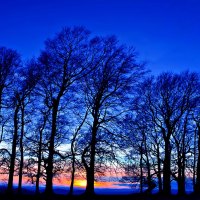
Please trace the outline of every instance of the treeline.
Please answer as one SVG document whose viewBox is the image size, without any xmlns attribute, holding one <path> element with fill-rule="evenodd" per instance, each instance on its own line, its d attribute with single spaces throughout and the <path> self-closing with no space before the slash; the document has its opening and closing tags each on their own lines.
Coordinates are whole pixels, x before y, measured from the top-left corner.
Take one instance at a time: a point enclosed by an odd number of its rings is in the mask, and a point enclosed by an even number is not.
<svg viewBox="0 0 200 200">
<path fill-rule="evenodd" d="M 171 181 L 175 180 L 178 184 L 178 192 L 181 194 L 185 193 L 186 178 L 192 177 L 195 192 L 200 192 L 200 83 L 199 73 L 183 72 L 179 74 L 169 73 L 163 73 L 155 77 L 150 76 L 142 64 L 137 62 L 134 49 L 120 44 L 114 36 L 106 37 L 92 36 L 88 30 L 82 27 L 74 27 L 72 28 L 65 28 L 50 39 L 46 40 L 44 49 L 38 58 L 23 62 L 17 51 L 4 47 L 0 47 L 0 171 L 2 179 L 7 182 L 7 191 L 12 194 L 13 190 L 14 176 L 18 181 L 18 193 L 22 192 L 23 179 L 27 179 L 35 185 L 37 194 L 42 180 L 46 183 L 45 193 L 49 195 L 53 193 L 53 179 L 60 176 L 71 181 L 69 194 L 73 193 L 74 180 L 78 176 L 85 176 L 87 181 L 86 194 L 90 195 L 94 193 L 94 181 L 100 176 L 104 175 L 108 170 L 123 169 L 127 176 L 140 181 L 141 193 L 146 182 L 150 191 L 154 179 L 161 193 L 171 194 Z"/>
</svg>

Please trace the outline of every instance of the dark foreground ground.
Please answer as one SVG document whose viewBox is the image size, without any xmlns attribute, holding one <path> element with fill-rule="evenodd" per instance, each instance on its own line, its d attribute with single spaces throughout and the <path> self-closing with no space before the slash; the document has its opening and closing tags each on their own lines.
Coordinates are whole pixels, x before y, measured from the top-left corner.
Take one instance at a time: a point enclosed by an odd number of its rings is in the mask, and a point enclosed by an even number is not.
<svg viewBox="0 0 200 200">
<path fill-rule="evenodd" d="M 182 196 L 173 195 L 166 197 L 168 196 L 158 195 L 150 195 L 142 194 L 122 195 L 96 195 L 92 197 L 88 197 L 83 195 L 67 196 L 63 195 L 53 195 L 48 197 L 42 194 L 38 196 L 34 195 L 20 195 L 14 194 L 16 195 L 10 195 L 0 194 L 0 200 L 200 200 L 200 196 L 194 195 L 193 194 Z"/>
</svg>

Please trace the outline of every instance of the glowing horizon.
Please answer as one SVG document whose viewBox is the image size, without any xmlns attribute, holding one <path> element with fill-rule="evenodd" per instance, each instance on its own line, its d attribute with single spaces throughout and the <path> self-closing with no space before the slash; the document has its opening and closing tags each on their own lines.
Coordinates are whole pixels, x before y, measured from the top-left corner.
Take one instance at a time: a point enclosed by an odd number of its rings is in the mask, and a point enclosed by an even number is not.
<svg viewBox="0 0 200 200">
<path fill-rule="evenodd" d="M 117 189 L 125 189 L 130 188 L 130 187 L 126 185 L 122 186 L 124 185 L 120 185 L 124 183 L 117 181 L 95 181 L 94 183 L 94 187 L 97 188 Z M 62 178 L 58 179 L 54 178 L 53 181 L 53 186 L 64 186 L 69 187 L 71 183 L 71 181 L 70 179 Z M 86 179 L 80 178 L 76 178 L 74 181 L 74 187 L 76 187 L 84 189 L 86 188 L 87 183 Z M 34 181 L 33 185 L 28 177 L 23 177 L 22 181 L 23 185 L 30 185 L 35 186 L 35 182 Z M 3 175 L 5 176 L 1 176 L 0 182 L 5 183 L 7 183 L 7 175 Z M 18 176 L 14 176 L 14 179 L 13 184 L 16 185 L 18 184 Z M 40 184 L 40 186 L 45 186 L 45 181 L 41 179 Z"/>
</svg>

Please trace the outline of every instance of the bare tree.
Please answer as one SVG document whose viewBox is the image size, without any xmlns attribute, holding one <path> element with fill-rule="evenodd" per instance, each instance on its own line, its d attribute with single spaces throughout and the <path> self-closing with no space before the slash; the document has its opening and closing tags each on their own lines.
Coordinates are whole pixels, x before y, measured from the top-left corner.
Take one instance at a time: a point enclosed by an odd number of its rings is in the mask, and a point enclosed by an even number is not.
<svg viewBox="0 0 200 200">
<path fill-rule="evenodd" d="M 44 78 L 41 82 L 41 94 L 44 98 L 44 102 L 47 107 L 51 109 L 51 132 L 49 137 L 48 156 L 47 160 L 46 179 L 46 193 L 50 195 L 53 191 L 52 189 L 53 169 L 53 163 L 55 152 L 55 138 L 57 134 L 57 125 L 58 117 L 60 110 L 60 105 L 64 103 L 64 97 L 69 90 L 70 86 L 78 80 L 88 73 L 87 57 L 85 57 L 87 50 L 88 46 L 87 39 L 88 41 L 89 32 L 85 28 L 79 27 L 73 28 L 65 28 L 52 39 L 47 40 L 45 44 L 45 49 L 42 53 L 39 59 L 41 65 L 43 69 L 42 73 Z"/>
<path fill-rule="evenodd" d="M 26 115 L 27 113 L 25 109 L 29 105 L 30 101 L 30 95 L 36 84 L 39 76 L 38 72 L 35 71 L 35 65 L 31 64 L 27 65 L 26 68 L 18 68 L 18 70 L 16 70 L 16 79 L 14 87 L 13 85 L 14 94 L 13 99 L 14 117 L 13 122 L 14 120 L 14 133 L 13 137 L 12 146 L 11 160 L 9 174 L 8 187 L 8 191 L 12 191 L 13 181 L 14 171 L 16 166 L 15 164 L 16 154 L 16 150 L 18 142 L 18 138 L 19 140 L 20 159 L 19 166 L 19 177 L 18 188 L 18 192 L 21 192 L 22 182 L 23 169 L 24 161 L 24 132 L 26 121 Z"/>
<path fill-rule="evenodd" d="M 0 142 L 2 142 L 3 138 L 3 133 L 5 130 L 5 124 L 9 122 L 10 120 L 10 116 L 8 117 L 9 113 L 11 113 L 7 111 L 10 109 L 12 95 L 13 93 L 12 88 L 14 84 L 14 75 L 17 69 L 20 67 L 21 63 L 20 57 L 18 53 L 14 50 L 5 48 L 6 47 L 1 47 L 0 50 L 0 114 L 1 122 L 0 120 L 1 129 Z M 11 155 L 10 152 L 11 160 L 9 166 L 9 173 L 8 190 L 10 191 L 12 190 L 12 186 L 14 170 L 14 162 L 16 154 L 16 150 L 14 150 L 16 145 L 16 140 L 17 128 L 17 121 L 16 117 L 18 112 L 19 112 L 19 107 L 17 104 L 14 110 L 14 118 L 13 116 L 14 124 L 14 131 L 13 140 L 14 142 L 12 143 L 13 147 Z M 4 114 L 4 118 L 2 114 L 2 109 L 4 109 Z"/>
<path fill-rule="evenodd" d="M 86 177 L 87 181 L 86 192 L 87 195 L 93 195 L 94 193 L 95 167 L 97 160 L 102 153 L 105 159 L 107 154 L 111 153 L 116 143 L 112 147 L 112 144 L 120 138 L 114 130 L 114 126 L 112 124 L 116 123 L 118 117 L 124 113 L 126 109 L 122 107 L 125 105 L 126 98 L 130 88 L 134 86 L 143 72 L 141 66 L 136 64 L 135 60 L 135 55 L 133 51 L 129 50 L 125 47 L 119 45 L 115 37 L 107 37 L 103 38 L 96 38 L 94 42 L 94 51 L 97 51 L 95 62 L 96 67 L 91 72 L 89 76 L 85 77 L 85 96 L 87 108 L 89 109 L 88 124 L 89 124 L 87 136 L 87 141 L 82 156 L 82 161 L 86 171 Z"/>
<path fill-rule="evenodd" d="M 20 73 L 19 71 L 20 79 L 21 79 L 19 83 L 18 92 L 18 96 L 19 96 L 18 100 L 20 107 L 20 133 L 19 140 L 20 158 L 19 173 L 18 192 L 21 193 L 22 185 L 22 180 L 24 161 L 24 141 L 25 129 L 25 125 L 27 125 L 28 121 L 26 118 L 29 112 L 29 117 L 30 115 L 31 109 L 29 108 L 28 107 L 33 100 L 31 96 L 32 92 L 37 84 L 40 77 L 40 75 L 36 62 L 33 60 L 28 63 L 27 64 L 25 68 L 21 69 Z"/>
</svg>

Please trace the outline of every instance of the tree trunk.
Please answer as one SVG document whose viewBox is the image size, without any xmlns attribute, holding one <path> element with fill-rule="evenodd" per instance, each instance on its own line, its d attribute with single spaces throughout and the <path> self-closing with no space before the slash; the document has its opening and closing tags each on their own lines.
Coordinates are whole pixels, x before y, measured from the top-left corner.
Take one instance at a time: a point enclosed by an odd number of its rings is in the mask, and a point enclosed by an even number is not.
<svg viewBox="0 0 200 200">
<path fill-rule="evenodd" d="M 147 144 L 147 140 L 145 134 L 146 133 L 142 134 L 145 136 L 143 136 L 144 142 L 145 152 L 146 160 L 147 174 L 147 182 L 148 186 L 147 193 L 151 194 L 152 188 L 152 187 L 151 172 L 149 158 Z"/>
<path fill-rule="evenodd" d="M 86 181 L 87 179 L 87 184 L 85 194 L 88 196 L 93 196 L 94 194 L 94 173 L 92 169 L 90 168 L 92 167 L 89 167 L 86 173 L 87 173 L 86 177 L 87 175 Z"/>
<path fill-rule="evenodd" d="M 19 107 L 21 106 L 17 105 L 16 106 L 14 114 L 14 132 L 12 144 L 12 150 L 10 166 L 9 172 L 8 185 L 7 189 L 8 193 L 12 193 L 13 185 L 13 179 L 15 166 L 16 150 L 17 143 L 18 131 L 18 117 Z"/>
<path fill-rule="evenodd" d="M 180 195 L 184 195 L 185 193 L 185 178 L 183 174 L 183 169 L 182 169 L 177 173 L 181 173 L 182 174 L 178 175 L 178 194 Z"/>
<path fill-rule="evenodd" d="M 182 189 L 181 194 L 183 194 L 184 196 L 185 192 L 185 159 L 186 161 L 185 156 L 185 151 L 182 159 L 182 173 L 181 171 L 182 175 L 182 179 L 181 186 Z"/>
<path fill-rule="evenodd" d="M 90 156 L 90 165 L 87 171 L 87 179 L 86 194 L 90 196 L 94 195 L 94 174 L 95 158 L 95 153 L 96 139 L 97 129 L 98 129 L 97 127 L 98 123 L 97 119 L 95 119 L 93 124 L 92 135 L 91 145 Z"/>
<path fill-rule="evenodd" d="M 185 192 L 185 185 L 183 173 L 184 169 L 183 171 L 183 165 L 182 161 L 183 162 L 181 154 L 179 148 L 178 150 L 178 193 L 179 195 L 183 195 Z"/>
<path fill-rule="evenodd" d="M 69 195 L 72 195 L 73 194 L 73 188 L 74 188 L 74 177 L 75 177 L 75 159 L 74 158 L 72 160 L 71 184 L 70 184 L 70 191 L 69 191 Z M 74 156 L 73 156 L 74 157 Z"/>
<path fill-rule="evenodd" d="M 162 184 L 161 169 L 161 163 L 160 156 L 159 143 L 157 146 L 157 155 L 158 169 L 157 175 L 158 179 L 159 193 L 162 193 Z"/>
<path fill-rule="evenodd" d="M 88 110 L 87 110 L 85 114 L 84 118 L 81 123 L 76 130 L 72 139 L 71 143 L 71 147 L 72 161 L 72 166 L 71 177 L 71 181 L 69 195 L 72 195 L 73 193 L 74 184 L 75 174 L 75 161 L 76 155 L 75 146 L 76 138 L 78 134 L 86 119 L 87 118 Z M 86 163 L 85 164 L 86 166 Z"/>
<path fill-rule="evenodd" d="M 52 124 L 51 135 L 49 145 L 49 149 L 48 147 L 49 153 L 47 161 L 47 165 L 46 174 L 47 175 L 46 180 L 46 187 L 45 192 L 48 196 L 49 195 L 53 194 L 53 165 L 54 147 L 54 141 L 56 133 L 57 125 L 57 119 L 58 107 L 59 101 L 54 99 L 53 105 L 52 118 Z"/>
<path fill-rule="evenodd" d="M 24 157 L 24 153 L 23 144 L 24 128 L 24 106 L 22 103 L 21 107 L 22 105 L 21 110 L 21 129 L 20 144 L 20 161 L 19 176 L 18 189 L 18 193 L 21 193 L 22 187 L 22 177 L 23 173 Z"/>
<path fill-rule="evenodd" d="M 36 194 L 39 194 L 39 186 L 40 182 L 38 181 L 40 181 L 41 171 L 42 153 L 42 143 L 43 131 L 45 128 L 45 126 L 47 121 L 48 115 L 48 111 L 45 115 L 44 113 L 43 120 L 44 120 L 42 126 L 43 127 L 39 127 L 39 139 L 38 148 L 38 152 L 37 157 L 38 155 L 38 160 L 36 180 Z"/>
<path fill-rule="evenodd" d="M 169 138 L 166 138 L 165 141 L 165 156 L 163 168 L 163 193 L 166 195 L 170 195 L 171 193 L 171 183 L 170 179 L 171 175 L 171 168 L 170 170 L 171 162 L 171 151 Z"/>
<path fill-rule="evenodd" d="M 75 172 L 75 154 L 74 145 L 78 132 L 80 129 L 84 121 L 83 121 L 79 127 L 76 131 L 73 137 L 71 144 L 72 161 L 72 166 L 71 175 L 71 179 L 70 188 L 69 195 L 72 195 L 73 193 L 74 184 Z"/>
<path fill-rule="evenodd" d="M 41 171 L 41 167 L 42 153 L 42 135 L 43 129 L 42 129 L 39 131 L 40 135 L 39 141 L 38 156 L 38 163 L 37 168 L 36 183 L 36 194 L 39 194 L 39 184 Z"/>
<path fill-rule="evenodd" d="M 140 193 L 144 192 L 143 191 L 143 162 L 142 164 L 143 154 L 141 149 L 140 151 Z"/>
</svg>

